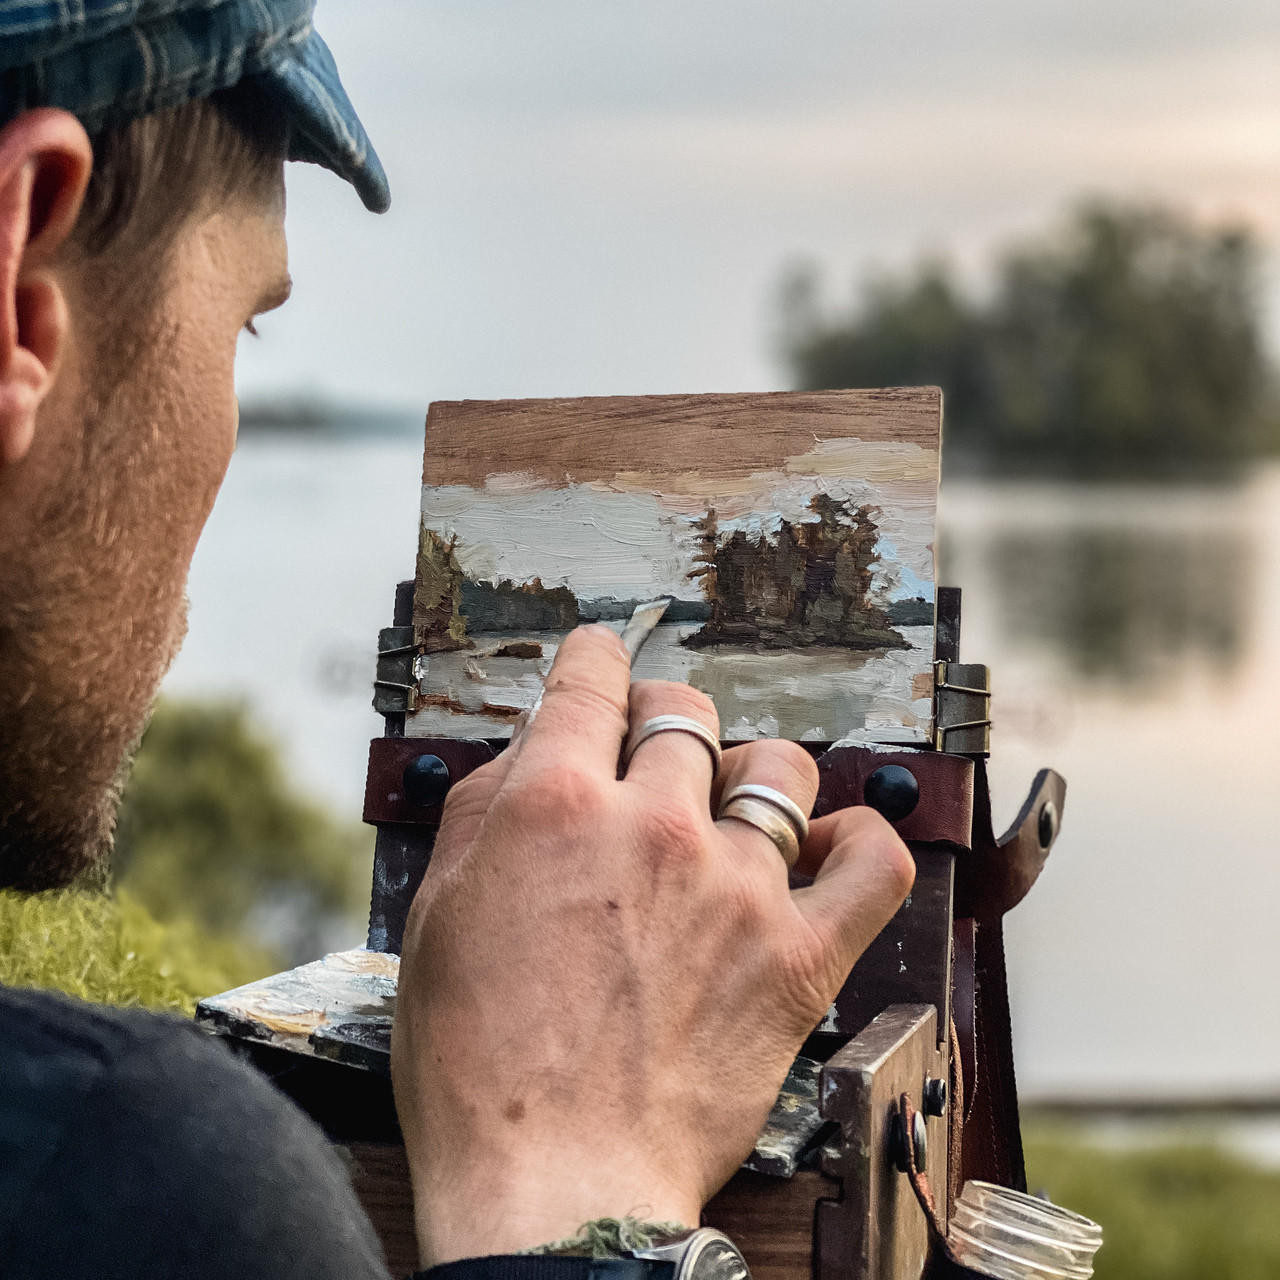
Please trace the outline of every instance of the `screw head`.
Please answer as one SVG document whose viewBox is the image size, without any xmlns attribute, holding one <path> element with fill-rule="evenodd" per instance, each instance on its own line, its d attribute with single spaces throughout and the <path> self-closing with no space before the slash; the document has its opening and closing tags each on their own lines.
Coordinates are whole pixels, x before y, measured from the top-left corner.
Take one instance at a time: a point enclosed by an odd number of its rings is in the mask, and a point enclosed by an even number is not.
<svg viewBox="0 0 1280 1280">
<path fill-rule="evenodd" d="M 948 1095 L 948 1087 L 946 1079 L 929 1077 L 925 1082 L 922 1103 L 922 1109 L 928 1116 L 940 1116 L 944 1114 L 946 1108 Z"/>
<path fill-rule="evenodd" d="M 1038 839 L 1041 849 L 1048 849 L 1056 836 L 1058 829 L 1058 816 L 1056 808 L 1052 801 L 1045 801 L 1040 810 L 1038 820 Z"/>
<path fill-rule="evenodd" d="M 906 817 L 916 808 L 919 800 L 919 783 L 909 769 L 899 764 L 887 764 L 874 771 L 866 780 L 864 787 L 864 802 L 877 811 L 891 823 Z"/>
<path fill-rule="evenodd" d="M 405 798 L 412 804 L 427 807 L 442 803 L 450 787 L 451 777 L 447 764 L 438 755 L 424 754 L 413 759 L 405 766 L 402 779 Z"/>
</svg>

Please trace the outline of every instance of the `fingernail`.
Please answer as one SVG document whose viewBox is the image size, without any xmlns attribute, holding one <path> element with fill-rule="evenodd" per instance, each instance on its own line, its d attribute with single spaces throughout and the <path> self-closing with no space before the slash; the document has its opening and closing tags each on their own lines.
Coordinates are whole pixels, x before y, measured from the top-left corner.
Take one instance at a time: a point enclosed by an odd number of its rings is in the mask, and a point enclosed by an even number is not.
<svg viewBox="0 0 1280 1280">
<path fill-rule="evenodd" d="M 618 632 L 607 624 L 602 622 L 595 622 L 586 625 L 581 629 L 607 634 L 622 653 L 626 654 L 626 648 Z"/>
</svg>

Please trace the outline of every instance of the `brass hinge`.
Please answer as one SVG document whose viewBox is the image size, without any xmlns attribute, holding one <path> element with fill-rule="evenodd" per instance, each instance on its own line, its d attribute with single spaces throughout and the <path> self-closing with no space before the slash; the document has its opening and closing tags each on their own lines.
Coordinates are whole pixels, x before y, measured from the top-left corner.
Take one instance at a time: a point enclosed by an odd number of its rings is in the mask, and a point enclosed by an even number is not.
<svg viewBox="0 0 1280 1280">
<path fill-rule="evenodd" d="M 987 666 L 978 664 L 939 661 L 934 663 L 934 748 L 956 754 L 986 757 L 990 755 L 990 674 Z"/>
<path fill-rule="evenodd" d="M 379 632 L 376 675 L 373 684 L 373 708 L 382 715 L 415 712 L 418 706 L 419 691 L 413 666 L 418 647 L 413 643 L 413 627 L 386 627 Z"/>
</svg>

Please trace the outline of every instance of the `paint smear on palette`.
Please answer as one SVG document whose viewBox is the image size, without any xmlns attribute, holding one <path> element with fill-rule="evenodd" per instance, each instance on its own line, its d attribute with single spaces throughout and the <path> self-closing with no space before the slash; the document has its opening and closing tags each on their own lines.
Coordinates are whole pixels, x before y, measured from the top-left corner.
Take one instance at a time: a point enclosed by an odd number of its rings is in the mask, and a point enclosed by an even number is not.
<svg viewBox="0 0 1280 1280">
<path fill-rule="evenodd" d="M 431 407 L 413 614 L 421 707 L 405 724 L 409 735 L 502 737 L 536 697 L 563 635 L 583 622 L 623 623 L 638 602 L 669 595 L 673 603 L 636 663 L 635 676 L 685 681 L 714 698 L 728 741 L 774 735 L 804 741 L 926 741 L 931 729 L 931 670 L 935 597 L 933 557 L 940 409 L 936 391 L 497 402 Z"/>
</svg>

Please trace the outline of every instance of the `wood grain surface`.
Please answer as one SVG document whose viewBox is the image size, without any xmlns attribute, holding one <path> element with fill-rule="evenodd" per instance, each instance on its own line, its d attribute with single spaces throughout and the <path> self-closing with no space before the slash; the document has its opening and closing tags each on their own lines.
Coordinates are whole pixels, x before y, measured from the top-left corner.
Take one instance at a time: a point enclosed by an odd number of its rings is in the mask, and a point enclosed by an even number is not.
<svg viewBox="0 0 1280 1280">
<path fill-rule="evenodd" d="M 414 1227 L 412 1198 L 407 1160 L 403 1144 L 356 1142 L 339 1148 L 349 1156 L 353 1187 L 382 1244 L 389 1269 L 394 1277 L 404 1277 L 419 1269 L 418 1250 Z"/>
<path fill-rule="evenodd" d="M 935 387 L 868 390 L 435 402 L 427 415 L 423 484 L 480 486 L 494 472 L 523 472 L 553 486 L 564 483 L 568 473 L 576 483 L 612 480 L 619 469 L 671 476 L 683 470 L 711 469 L 718 475 L 745 474 L 777 466 L 781 458 L 809 453 L 824 440 L 853 437 L 863 441 L 909 444 L 937 452 L 941 425 L 941 390 Z"/>
<path fill-rule="evenodd" d="M 809 1280 L 811 1275 L 816 1206 L 820 1200 L 839 1199 L 840 1183 L 814 1170 L 801 1170 L 788 1180 L 740 1170 L 704 1208 L 702 1224 L 724 1231 L 741 1248 L 754 1280 Z"/>
</svg>

